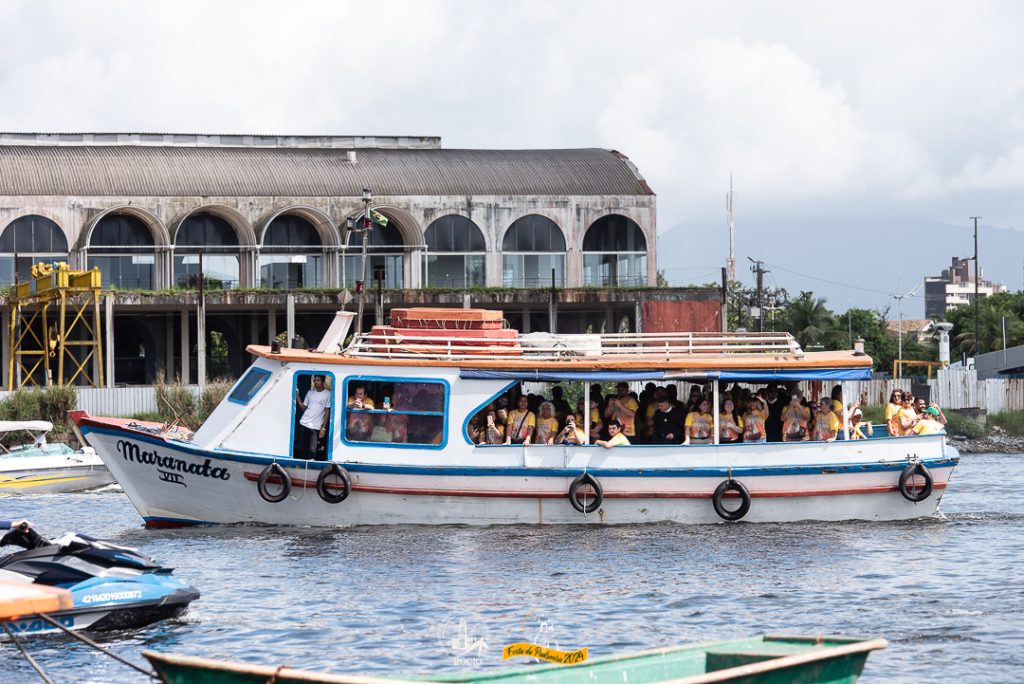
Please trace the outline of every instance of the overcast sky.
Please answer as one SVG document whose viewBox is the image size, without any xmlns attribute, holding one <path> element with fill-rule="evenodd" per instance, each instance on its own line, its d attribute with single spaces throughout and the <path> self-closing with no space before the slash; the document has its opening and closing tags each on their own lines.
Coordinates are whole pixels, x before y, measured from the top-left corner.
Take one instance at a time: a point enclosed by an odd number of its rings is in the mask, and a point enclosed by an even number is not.
<svg viewBox="0 0 1024 684">
<path fill-rule="evenodd" d="M 152 131 L 441 135 L 446 147 L 509 148 L 598 146 L 620 150 L 635 162 L 658 194 L 660 231 L 685 223 L 720 231 L 730 171 L 735 175 L 738 227 L 758 217 L 908 217 L 968 225 L 967 216 L 980 214 L 987 225 L 1024 229 L 1024 2 L 580 2 L 534 1 L 282 2 L 55 2 L 0 0 L 0 131 Z"/>
</svg>

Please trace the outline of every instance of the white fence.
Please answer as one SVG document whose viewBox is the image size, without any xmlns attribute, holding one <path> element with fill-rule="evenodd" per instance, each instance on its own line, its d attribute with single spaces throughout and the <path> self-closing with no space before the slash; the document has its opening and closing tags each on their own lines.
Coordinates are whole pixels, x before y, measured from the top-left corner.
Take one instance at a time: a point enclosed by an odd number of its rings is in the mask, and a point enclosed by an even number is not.
<svg viewBox="0 0 1024 684">
<path fill-rule="evenodd" d="M 86 411 L 92 415 L 109 416 L 127 416 L 142 413 L 153 413 L 157 411 L 156 395 L 154 386 L 128 386 L 111 388 L 76 388 L 77 396 L 77 408 Z M 11 393 L 7 391 L 0 391 L 0 401 L 5 398 Z M 198 385 L 189 385 L 189 389 L 198 395 Z"/>
<path fill-rule="evenodd" d="M 951 369 L 939 370 L 936 378 L 930 382 L 933 400 L 945 408 L 983 408 L 989 413 L 1024 410 L 1024 379 L 1000 379 L 978 380 L 975 369 Z"/>
</svg>

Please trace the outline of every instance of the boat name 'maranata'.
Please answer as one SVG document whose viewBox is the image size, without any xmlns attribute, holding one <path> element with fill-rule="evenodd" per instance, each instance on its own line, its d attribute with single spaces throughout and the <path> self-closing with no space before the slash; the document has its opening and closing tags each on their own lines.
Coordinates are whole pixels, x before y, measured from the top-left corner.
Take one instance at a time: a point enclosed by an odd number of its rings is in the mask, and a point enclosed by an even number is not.
<svg viewBox="0 0 1024 684">
<path fill-rule="evenodd" d="M 902 520 L 934 515 L 959 457 L 938 426 L 899 438 L 860 422 L 849 397 L 860 396 L 860 382 L 870 379 L 872 360 L 861 351 L 804 352 L 790 335 L 771 333 L 662 333 L 591 335 L 520 334 L 506 327 L 499 312 L 469 309 L 396 309 L 389 324 L 356 335 L 343 347 L 354 314 L 339 311 L 317 351 L 250 345 L 255 362 L 196 432 L 144 422 L 74 413 L 73 418 L 150 527 L 249 522 L 310 525 L 425 524 L 625 524 L 648 522 L 708 523 L 726 521 L 781 522 L 807 520 Z"/>
</svg>

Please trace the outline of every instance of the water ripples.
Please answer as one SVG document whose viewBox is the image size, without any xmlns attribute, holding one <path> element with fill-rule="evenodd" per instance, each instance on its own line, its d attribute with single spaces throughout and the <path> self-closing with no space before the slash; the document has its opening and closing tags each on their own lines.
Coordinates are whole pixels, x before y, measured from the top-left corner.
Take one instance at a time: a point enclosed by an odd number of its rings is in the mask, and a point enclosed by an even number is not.
<svg viewBox="0 0 1024 684">
<path fill-rule="evenodd" d="M 829 633 L 888 638 L 891 647 L 870 657 L 862 682 L 916 681 L 1007 682 L 1019 680 L 1024 662 L 1024 582 L 1013 569 L 1024 554 L 1024 459 L 1014 456 L 965 456 L 943 501 L 944 519 L 896 523 L 680 526 L 654 525 L 607 528 L 541 527 L 411 527 L 332 529 L 243 526 L 170 531 L 144 530 L 125 496 L 114 491 L 82 496 L 25 497 L 5 500 L 44 531 L 58 534 L 69 526 L 136 547 L 179 569 L 175 571 L 204 594 L 185 618 L 133 632 L 102 635 L 101 642 L 135 661 L 145 648 L 315 669 L 393 675 L 508 667 L 500 659 L 501 646 L 516 641 L 534 641 L 565 649 L 587 646 L 596 655 L 759 633 Z M 34 640 L 31 652 L 61 681 L 132 681 L 130 671 L 60 636 Z M 5 682 L 33 681 L 34 674 L 2 643 L 0 677 Z M 460 656 L 463 640 L 486 643 L 479 665 Z"/>
</svg>

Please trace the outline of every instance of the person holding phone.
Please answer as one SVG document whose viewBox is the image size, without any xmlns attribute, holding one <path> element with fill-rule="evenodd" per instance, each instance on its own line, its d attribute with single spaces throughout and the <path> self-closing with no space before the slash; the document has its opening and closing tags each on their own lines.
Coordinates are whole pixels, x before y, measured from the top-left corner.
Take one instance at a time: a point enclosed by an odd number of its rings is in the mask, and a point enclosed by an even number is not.
<svg viewBox="0 0 1024 684">
<path fill-rule="evenodd" d="M 583 430 L 579 425 L 577 417 L 573 414 L 569 414 L 566 419 L 566 425 L 558 435 L 556 440 L 559 444 L 580 445 L 585 443 L 585 435 Z"/>
<path fill-rule="evenodd" d="M 487 412 L 484 428 L 480 431 L 479 444 L 498 445 L 504 443 L 505 432 L 504 426 L 498 418 L 497 412 L 494 408 L 490 408 Z"/>
</svg>

